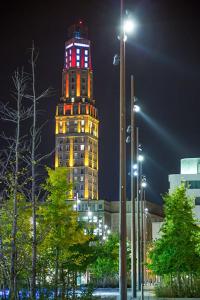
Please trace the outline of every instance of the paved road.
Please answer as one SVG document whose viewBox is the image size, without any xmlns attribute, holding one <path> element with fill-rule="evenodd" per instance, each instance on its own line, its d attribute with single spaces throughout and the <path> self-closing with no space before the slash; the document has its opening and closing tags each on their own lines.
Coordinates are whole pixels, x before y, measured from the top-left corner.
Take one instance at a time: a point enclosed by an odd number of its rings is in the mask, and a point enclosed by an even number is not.
<svg viewBox="0 0 200 300">
<path fill-rule="evenodd" d="M 102 299 L 109 299 L 109 298 L 114 300 L 118 300 L 119 298 L 119 289 L 106 288 L 104 289 L 96 289 L 94 293 L 94 295 L 101 296 Z M 151 289 L 145 289 L 144 294 L 144 299 L 147 300 L 155 300 L 155 296 L 154 295 L 152 287 Z M 129 300 L 134 299 L 131 296 L 131 289 L 128 289 L 128 295 L 127 300 Z M 139 294 L 138 292 L 137 297 L 138 300 L 141 299 L 140 292 Z"/>
</svg>

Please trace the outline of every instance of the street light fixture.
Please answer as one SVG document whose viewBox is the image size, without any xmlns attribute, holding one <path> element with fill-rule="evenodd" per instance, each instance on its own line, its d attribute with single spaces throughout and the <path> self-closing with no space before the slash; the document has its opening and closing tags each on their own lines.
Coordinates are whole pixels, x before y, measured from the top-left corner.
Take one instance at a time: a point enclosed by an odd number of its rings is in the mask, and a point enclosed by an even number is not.
<svg viewBox="0 0 200 300">
<path fill-rule="evenodd" d="M 140 154 L 139 156 L 138 154 L 138 160 L 139 162 L 143 162 L 144 160 L 144 156 Z"/>
<path fill-rule="evenodd" d="M 120 34 L 120 127 L 119 125 L 120 130 L 119 165 L 119 197 L 120 207 L 119 230 L 120 240 L 119 263 L 119 288 L 120 300 L 127 300 L 127 283 L 126 252 L 126 239 L 127 235 L 126 228 L 126 112 L 125 89 L 125 33 L 131 31 L 134 27 L 130 23 L 125 22 L 124 17 L 124 0 L 120 0 L 120 23 L 121 27 Z M 129 26 L 123 26 L 127 24 Z"/>
<path fill-rule="evenodd" d="M 136 112 L 140 112 L 141 109 L 139 105 L 134 105 L 133 111 L 134 110 Z"/>
<path fill-rule="evenodd" d="M 133 19 L 129 18 L 125 20 L 124 19 L 123 28 L 124 33 L 130 33 L 136 30 L 137 24 Z"/>
</svg>

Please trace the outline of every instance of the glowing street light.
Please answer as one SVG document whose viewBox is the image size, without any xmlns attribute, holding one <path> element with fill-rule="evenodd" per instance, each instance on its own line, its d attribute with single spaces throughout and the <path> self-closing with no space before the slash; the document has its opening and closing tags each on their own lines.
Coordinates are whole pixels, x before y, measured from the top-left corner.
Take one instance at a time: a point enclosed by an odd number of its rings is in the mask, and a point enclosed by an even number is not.
<svg viewBox="0 0 200 300">
<path fill-rule="evenodd" d="M 134 170 L 137 170 L 138 169 L 138 165 L 136 164 L 134 164 L 133 167 Z"/>
<path fill-rule="evenodd" d="M 146 188 L 147 186 L 146 177 L 143 177 L 141 182 L 141 186 L 142 188 Z"/>
<path fill-rule="evenodd" d="M 140 110 L 141 110 L 139 105 L 134 105 L 134 108 L 133 108 L 135 112 L 140 112 Z"/>
<path fill-rule="evenodd" d="M 139 162 L 143 162 L 144 160 L 144 156 L 142 155 L 138 155 L 138 160 Z"/>
<path fill-rule="evenodd" d="M 128 33 L 135 32 L 135 31 L 137 27 L 137 23 L 135 22 L 136 21 L 130 18 L 129 18 L 125 20 L 124 19 L 123 27 L 124 33 Z"/>
</svg>

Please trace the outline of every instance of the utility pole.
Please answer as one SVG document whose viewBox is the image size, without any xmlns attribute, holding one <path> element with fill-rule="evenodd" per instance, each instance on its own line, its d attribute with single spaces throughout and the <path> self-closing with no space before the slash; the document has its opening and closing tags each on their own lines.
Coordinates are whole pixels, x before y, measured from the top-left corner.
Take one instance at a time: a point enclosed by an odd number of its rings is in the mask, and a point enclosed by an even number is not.
<svg viewBox="0 0 200 300">
<path fill-rule="evenodd" d="M 120 240 L 119 263 L 119 288 L 120 300 L 127 300 L 127 281 L 126 258 L 126 200 L 126 116 L 125 93 L 125 38 L 123 22 L 124 14 L 123 0 L 120 0 L 121 5 L 120 14 L 120 22 L 121 26 L 120 35 L 120 145 L 119 170 L 119 190 L 120 212 L 119 228 Z"/>
<path fill-rule="evenodd" d="M 135 121 L 134 100 L 134 79 L 132 74 L 131 77 L 131 275 L 132 299 L 136 298 L 136 236 L 135 215 L 135 209 L 136 189 L 136 178 L 133 173 L 133 166 L 136 162 L 137 164 L 136 142 L 136 131 Z"/>
</svg>

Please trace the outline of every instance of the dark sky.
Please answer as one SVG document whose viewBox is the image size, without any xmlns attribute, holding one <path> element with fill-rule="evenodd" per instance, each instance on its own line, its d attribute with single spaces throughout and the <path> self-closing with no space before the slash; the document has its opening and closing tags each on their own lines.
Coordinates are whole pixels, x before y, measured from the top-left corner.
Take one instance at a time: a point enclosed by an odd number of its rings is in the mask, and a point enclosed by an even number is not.
<svg viewBox="0 0 200 300">
<path fill-rule="evenodd" d="M 200 12 L 197 1 L 157 0 L 126 0 L 124 6 L 133 13 L 139 24 L 137 34 L 128 37 L 126 54 L 127 68 L 127 100 L 128 120 L 130 116 L 130 75 L 134 73 L 136 93 L 145 116 L 138 116 L 138 125 L 140 129 L 140 139 L 146 156 L 144 170 L 149 184 L 148 191 L 148 198 L 152 201 L 161 201 L 160 195 L 168 190 L 168 174 L 179 172 L 179 158 L 200 156 L 200 67 Z M 92 43 L 92 56 L 94 72 L 94 92 L 100 120 L 100 138 L 99 153 L 100 165 L 99 176 L 100 198 L 117 199 L 118 195 L 118 161 L 119 85 L 119 68 L 112 65 L 113 55 L 119 52 L 119 42 L 117 38 L 119 27 L 119 0 L 79 0 L 69 1 L 11 1 L 1 1 L 0 35 L 1 39 L 0 56 L 0 98 L 4 101 L 8 101 L 11 85 L 11 75 L 18 66 L 24 65 L 26 70 L 31 69 L 27 62 L 32 39 L 40 50 L 37 70 L 38 82 L 38 91 L 50 86 L 55 89 L 55 95 L 43 102 L 42 107 L 45 112 L 42 119 L 49 121 L 43 133 L 43 150 L 50 151 L 54 146 L 54 120 L 55 108 L 61 94 L 61 80 L 64 55 L 64 43 L 67 38 L 67 27 L 81 19 L 89 28 L 89 37 Z M 1 129 L 7 130 L 6 124 L 2 124 Z M 53 157 L 49 162 L 53 167 Z"/>
</svg>

